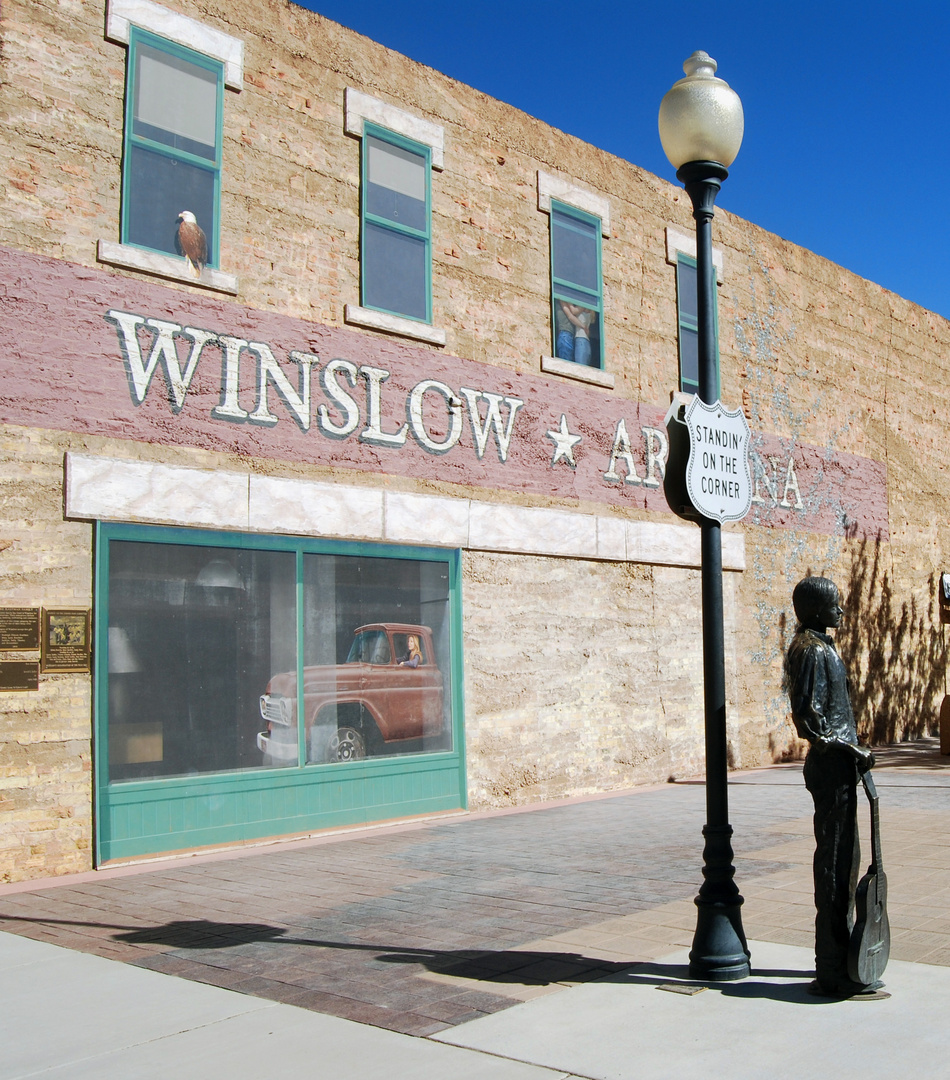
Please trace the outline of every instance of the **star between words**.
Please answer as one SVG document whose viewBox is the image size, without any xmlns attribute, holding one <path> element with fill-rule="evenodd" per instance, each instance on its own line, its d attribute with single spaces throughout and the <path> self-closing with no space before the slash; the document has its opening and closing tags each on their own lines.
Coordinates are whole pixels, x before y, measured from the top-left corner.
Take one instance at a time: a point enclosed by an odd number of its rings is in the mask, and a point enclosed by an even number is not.
<svg viewBox="0 0 950 1080">
<path fill-rule="evenodd" d="M 410 437 L 430 455 L 446 455 L 459 444 L 466 426 L 471 430 L 473 448 L 479 461 L 490 451 L 502 464 L 507 463 L 525 399 L 464 386 L 456 390 L 438 379 L 425 378 L 412 385 L 405 400 L 405 422 L 384 421 L 383 390 L 391 371 L 337 357 L 322 365 L 318 355 L 292 350 L 287 360 L 298 368 L 297 386 L 293 385 L 268 344 L 110 308 L 103 317 L 115 326 L 133 404 L 142 406 L 160 368 L 164 376 L 169 404 L 174 414 L 182 412 L 199 363 L 206 350 L 220 350 L 221 383 L 218 404 L 209 411 L 215 421 L 273 427 L 279 422 L 272 390 L 300 430 L 308 433 L 313 425 L 327 438 L 398 448 Z M 624 418 L 616 423 L 603 480 L 607 483 L 659 488 L 664 478 L 669 446 L 664 429 L 641 424 L 636 455 Z M 754 502 L 765 503 L 759 488 L 763 487 L 771 503 L 800 510 L 803 506 L 791 456 L 786 464 L 770 458 L 774 482 L 761 462 L 757 463 Z M 561 413 L 558 426 L 539 436 L 550 440 L 550 467 L 576 468 L 575 450 L 584 437 L 570 431 L 568 417 Z M 249 358 L 255 366 L 254 409 L 246 409 L 240 400 L 240 375 Z M 313 371 L 325 399 L 313 409 Z M 431 423 L 435 404 L 439 421 Z"/>
</svg>

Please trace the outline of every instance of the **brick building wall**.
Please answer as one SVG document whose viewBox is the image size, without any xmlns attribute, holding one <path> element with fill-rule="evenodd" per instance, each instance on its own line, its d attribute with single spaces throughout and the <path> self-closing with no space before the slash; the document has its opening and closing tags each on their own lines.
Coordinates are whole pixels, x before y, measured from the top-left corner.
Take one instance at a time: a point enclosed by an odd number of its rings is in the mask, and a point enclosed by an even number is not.
<svg viewBox="0 0 950 1080">
<path fill-rule="evenodd" d="M 126 49 L 105 37 L 105 0 L 4 3 L 0 92 L 0 247 L 9 254 L 0 300 L 6 326 L 0 445 L 0 577 L 4 605 L 93 606 L 92 525 L 63 517 L 63 456 L 77 453 L 488 503 L 501 518 L 513 508 L 559 511 L 612 523 L 674 524 L 658 490 L 601 481 L 618 416 L 634 416 L 644 426 L 659 423 L 677 379 L 676 275 L 667 258 L 667 229 L 692 232 L 689 200 L 680 188 L 284 0 L 168 0 L 165 6 L 244 41 L 243 84 L 225 92 L 220 268 L 238 279 L 235 296 L 100 263 L 98 243 L 118 240 Z M 723 402 L 744 408 L 769 471 L 749 519 L 726 530 L 744 543 L 744 561 L 725 573 L 730 755 L 735 766 L 763 765 L 798 750 L 781 690 L 781 655 L 794 626 L 790 587 L 809 570 L 838 579 L 856 617 L 838 637 L 852 669 L 862 726 L 878 741 L 932 730 L 944 683 L 945 648 L 935 609 L 936 577 L 946 568 L 950 327 L 946 320 L 720 209 L 713 240 L 724 258 L 719 307 Z M 628 560 L 473 549 L 463 556 L 464 684 L 470 806 L 503 805 L 689 775 L 702 768 L 701 645 L 697 566 L 669 564 L 660 551 Z M 425 459 L 425 467 L 308 450 L 287 423 L 261 438 L 172 415 L 153 393 L 141 410 L 116 410 L 108 391 L 77 420 L 67 405 L 107 375 L 93 372 L 90 350 L 117 355 L 115 330 L 97 316 L 71 334 L 62 314 L 79 294 L 159 319 L 201 312 L 205 325 L 294 350 L 360 349 L 390 365 L 403 392 L 425 375 L 452 385 L 496 371 L 495 393 L 523 394 L 540 437 L 565 409 L 582 417 L 590 454 L 570 476 L 545 460 L 513 457 L 508 470 L 479 473 L 470 458 Z M 360 142 L 343 130 L 347 87 L 444 127 L 445 166 L 433 175 L 433 324 L 446 332 L 444 349 L 345 325 L 345 305 L 359 303 Z M 0 880 L 88 869 L 92 858 L 92 679 L 84 675 L 43 675 L 37 693 L 6 693 L 0 732 Z M 541 373 L 540 357 L 551 353 L 549 219 L 538 207 L 538 172 L 556 174 L 610 202 L 610 229 L 602 244 L 607 390 Z M 205 404 L 219 391 L 213 379 L 198 388 Z M 785 486 L 789 460 L 802 498 Z"/>
</svg>

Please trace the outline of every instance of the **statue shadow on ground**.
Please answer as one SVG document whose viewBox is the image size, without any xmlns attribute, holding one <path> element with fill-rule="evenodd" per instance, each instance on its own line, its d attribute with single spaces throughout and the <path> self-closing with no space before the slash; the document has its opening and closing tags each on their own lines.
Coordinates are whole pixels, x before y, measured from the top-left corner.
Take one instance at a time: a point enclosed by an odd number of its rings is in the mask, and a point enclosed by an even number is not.
<svg viewBox="0 0 950 1080">
<path fill-rule="evenodd" d="M 706 987 L 733 998 L 766 998 L 794 1004 L 826 1004 L 830 1001 L 809 995 L 806 987 L 815 974 L 812 970 L 784 969 L 753 969 L 752 975 L 739 982 L 706 982 L 690 979 L 687 965 L 652 962 L 620 962 L 570 953 L 542 950 L 440 950 L 289 936 L 286 928 L 262 923 L 232 923 L 201 919 L 184 919 L 145 928 L 76 920 L 38 919 L 0 915 L 0 922 L 27 922 L 39 925 L 73 925 L 115 930 L 110 939 L 132 945 L 164 945 L 175 951 L 194 952 L 229 949 L 262 944 L 318 948 L 371 954 L 374 962 L 408 966 L 417 965 L 435 974 L 484 983 L 487 991 L 494 985 L 544 986 L 554 984 L 576 985 L 597 982 L 622 985 Z M 781 978 L 795 981 L 781 984 L 762 980 Z"/>
</svg>

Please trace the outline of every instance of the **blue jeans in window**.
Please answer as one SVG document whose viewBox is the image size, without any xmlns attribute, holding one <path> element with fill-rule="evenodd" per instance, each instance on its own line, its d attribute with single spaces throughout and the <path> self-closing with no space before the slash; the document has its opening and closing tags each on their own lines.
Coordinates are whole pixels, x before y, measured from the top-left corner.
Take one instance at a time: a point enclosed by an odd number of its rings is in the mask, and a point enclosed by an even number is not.
<svg viewBox="0 0 950 1080">
<path fill-rule="evenodd" d="M 556 345 L 556 357 L 564 360 L 573 361 L 575 358 L 575 339 L 573 334 L 573 330 L 559 330 L 557 334 Z"/>
<path fill-rule="evenodd" d="M 589 337 L 577 335 L 574 339 L 574 361 L 579 364 L 590 366 L 592 351 Z"/>
</svg>

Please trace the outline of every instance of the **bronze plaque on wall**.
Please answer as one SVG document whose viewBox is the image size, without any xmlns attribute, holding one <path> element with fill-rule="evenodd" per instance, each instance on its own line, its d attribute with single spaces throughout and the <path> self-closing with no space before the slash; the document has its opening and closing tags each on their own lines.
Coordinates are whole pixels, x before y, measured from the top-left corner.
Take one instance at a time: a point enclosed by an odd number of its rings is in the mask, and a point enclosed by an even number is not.
<svg viewBox="0 0 950 1080">
<path fill-rule="evenodd" d="M 36 691 L 38 687 L 39 665 L 37 661 L 0 661 L 0 691 Z"/>
<path fill-rule="evenodd" d="M 0 650 L 36 650 L 40 648 L 40 608 L 5 607 L 0 609 Z"/>
<path fill-rule="evenodd" d="M 42 671 L 47 672 L 89 672 L 91 668 L 91 622 L 89 609 L 44 609 L 43 616 L 42 651 Z"/>
</svg>

